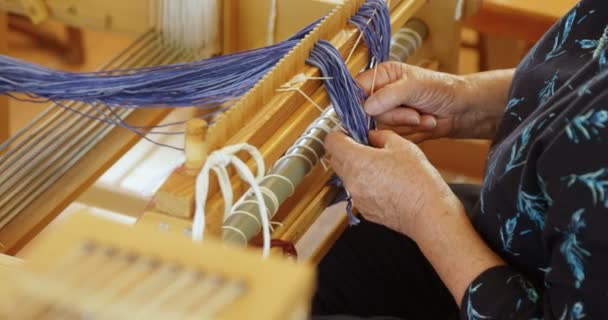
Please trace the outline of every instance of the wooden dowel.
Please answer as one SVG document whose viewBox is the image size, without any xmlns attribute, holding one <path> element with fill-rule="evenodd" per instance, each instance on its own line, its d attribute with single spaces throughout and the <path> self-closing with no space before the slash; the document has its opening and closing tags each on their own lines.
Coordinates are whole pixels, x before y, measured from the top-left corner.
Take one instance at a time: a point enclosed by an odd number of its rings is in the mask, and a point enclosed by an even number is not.
<svg viewBox="0 0 608 320">
<path fill-rule="evenodd" d="M 192 119 L 187 122 L 185 134 L 185 154 L 186 160 L 185 165 L 189 173 L 196 174 L 202 167 L 208 155 L 208 149 L 206 141 L 207 130 L 208 126 L 206 121 L 201 119 Z"/>
</svg>

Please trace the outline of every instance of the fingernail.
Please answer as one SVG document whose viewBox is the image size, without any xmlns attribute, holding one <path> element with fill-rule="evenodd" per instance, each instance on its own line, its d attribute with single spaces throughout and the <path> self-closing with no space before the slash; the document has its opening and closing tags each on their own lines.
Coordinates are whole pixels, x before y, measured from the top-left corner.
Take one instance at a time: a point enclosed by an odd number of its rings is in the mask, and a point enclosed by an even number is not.
<svg viewBox="0 0 608 320">
<path fill-rule="evenodd" d="M 370 115 L 376 115 L 374 114 L 376 107 L 377 109 L 377 104 L 376 100 L 373 96 L 369 98 L 368 98 L 364 105 L 364 109 L 367 114 Z"/>
<path fill-rule="evenodd" d="M 414 115 L 407 120 L 409 121 L 411 126 L 419 126 L 421 124 L 421 120 L 419 116 Z"/>
<path fill-rule="evenodd" d="M 428 124 L 430 129 L 434 129 L 437 125 L 437 120 L 433 117 L 431 117 Z"/>
</svg>

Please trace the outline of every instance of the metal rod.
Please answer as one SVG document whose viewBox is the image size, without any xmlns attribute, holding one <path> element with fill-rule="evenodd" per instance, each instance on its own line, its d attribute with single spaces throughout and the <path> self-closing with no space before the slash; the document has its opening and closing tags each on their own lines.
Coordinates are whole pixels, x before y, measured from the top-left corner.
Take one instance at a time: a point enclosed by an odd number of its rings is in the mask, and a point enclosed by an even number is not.
<svg viewBox="0 0 608 320">
<path fill-rule="evenodd" d="M 327 135 L 327 129 L 332 129 L 338 124 L 338 118 L 333 107 L 329 106 L 320 117 L 316 119 L 300 137 L 294 145 L 287 151 L 286 155 L 280 158 L 260 183 L 260 187 L 270 190 L 280 205 L 286 200 L 318 162 L 320 158 L 324 156 L 325 150 L 322 143 Z M 257 221 L 262 221 L 255 196 L 250 188 L 232 210 L 232 214 L 224 221 L 222 237 L 224 241 L 242 245 L 245 245 L 260 232 L 261 226 Z M 420 20 L 412 20 L 403 27 L 412 32 L 416 32 L 421 39 L 426 38 L 427 28 Z M 269 218 L 273 217 L 279 209 L 274 202 L 268 195 L 264 194 L 264 201 L 269 211 Z M 410 56 L 422 43 L 417 41 L 414 47 L 406 56 Z M 257 222 L 252 216 L 256 216 Z M 239 214 L 244 212 L 248 214 Z"/>
</svg>

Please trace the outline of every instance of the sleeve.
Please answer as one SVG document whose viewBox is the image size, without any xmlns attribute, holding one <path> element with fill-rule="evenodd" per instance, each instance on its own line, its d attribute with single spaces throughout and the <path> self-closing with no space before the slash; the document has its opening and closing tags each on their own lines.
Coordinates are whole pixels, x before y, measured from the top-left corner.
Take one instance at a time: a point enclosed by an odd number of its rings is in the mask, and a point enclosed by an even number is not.
<svg viewBox="0 0 608 320">
<path fill-rule="evenodd" d="M 537 146 L 540 153 L 531 169 L 537 175 L 538 195 L 546 199 L 542 237 L 545 259 L 549 265 L 539 270 L 539 274 L 544 274 L 541 283 L 536 283 L 512 266 L 493 267 L 479 275 L 468 287 L 461 305 L 461 317 L 468 320 L 489 319 L 542 319 L 549 320 L 608 319 L 608 228 L 608 89 L 607 81 L 600 91 L 593 91 L 592 97 L 578 99 L 561 115 L 550 122 Z"/>
</svg>

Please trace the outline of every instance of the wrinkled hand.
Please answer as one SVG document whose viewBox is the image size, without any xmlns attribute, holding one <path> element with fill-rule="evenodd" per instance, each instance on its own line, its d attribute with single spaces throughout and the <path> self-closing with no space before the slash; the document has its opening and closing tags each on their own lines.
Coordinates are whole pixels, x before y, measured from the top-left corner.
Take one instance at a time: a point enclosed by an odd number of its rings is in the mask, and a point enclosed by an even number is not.
<svg viewBox="0 0 608 320">
<path fill-rule="evenodd" d="M 418 142 L 428 139 L 443 137 L 449 137 L 470 138 L 479 135 L 481 127 L 494 124 L 487 123 L 485 113 L 488 108 L 471 108 L 471 103 L 477 94 L 472 93 L 472 85 L 468 78 L 429 70 L 418 67 L 396 62 L 389 62 L 378 65 L 377 70 L 371 69 L 360 74 L 356 79 L 359 84 L 369 97 L 365 104 L 365 111 L 370 115 L 375 117 L 380 129 L 391 130 L 403 136 L 408 136 L 413 141 Z M 485 136 L 485 131 L 480 133 Z"/>
<path fill-rule="evenodd" d="M 437 171 L 428 161 L 420 149 L 413 143 L 390 131 L 370 131 L 369 137 L 372 148 L 357 143 L 341 132 L 335 132 L 328 135 L 325 141 L 325 145 L 333 169 L 342 179 L 353 200 L 354 205 L 366 219 L 380 224 L 414 238 L 417 219 L 428 212 L 440 212 L 459 202 Z"/>
</svg>

